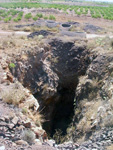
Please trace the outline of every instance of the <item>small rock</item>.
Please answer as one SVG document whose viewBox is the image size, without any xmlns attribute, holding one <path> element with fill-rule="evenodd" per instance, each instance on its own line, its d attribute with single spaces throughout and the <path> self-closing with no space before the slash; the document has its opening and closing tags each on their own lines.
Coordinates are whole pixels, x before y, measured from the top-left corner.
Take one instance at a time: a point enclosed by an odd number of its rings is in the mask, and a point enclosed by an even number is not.
<svg viewBox="0 0 113 150">
<path fill-rule="evenodd" d="M 7 80 L 8 80 L 12 83 L 13 83 L 13 79 L 14 80 L 12 75 L 10 75 L 12 74 L 8 72 L 7 75 Z"/>
<path fill-rule="evenodd" d="M 23 124 L 26 128 L 31 128 L 31 122 L 27 122 Z"/>
<path fill-rule="evenodd" d="M 5 62 L 2 66 L 3 69 L 7 69 L 8 68 L 8 64 L 6 63 Z"/>
<path fill-rule="evenodd" d="M 25 141 L 23 140 L 19 140 L 14 142 L 18 145 L 27 145 L 29 144 Z"/>
<path fill-rule="evenodd" d="M 1 116 L 0 119 L 0 121 L 5 121 L 5 118 Z"/>
<path fill-rule="evenodd" d="M 12 120 L 12 122 L 15 126 L 16 125 L 18 121 L 18 117 L 15 116 Z"/>
<path fill-rule="evenodd" d="M 0 126 L 7 126 L 7 123 L 2 121 L 0 122 Z"/>
<path fill-rule="evenodd" d="M 2 132 L 0 132 L 0 137 L 4 137 L 5 139 L 5 134 Z"/>
<path fill-rule="evenodd" d="M 35 144 L 40 145 L 42 145 L 41 141 L 39 139 L 35 139 L 34 143 L 35 141 Z"/>
<path fill-rule="evenodd" d="M 4 135 L 8 138 L 11 138 L 12 137 L 11 134 L 6 134 Z"/>
<path fill-rule="evenodd" d="M 53 140 L 48 140 L 47 143 L 51 146 L 53 147 L 55 145 L 55 141 Z"/>
<path fill-rule="evenodd" d="M 17 127 L 18 130 L 23 130 L 25 127 L 23 125 L 19 125 L 21 126 Z"/>
<path fill-rule="evenodd" d="M 12 143 L 12 146 L 15 147 L 16 147 L 16 143 Z"/>
<path fill-rule="evenodd" d="M 4 116 L 6 124 L 7 123 L 9 123 L 9 119 L 10 121 L 9 116 Z"/>
<path fill-rule="evenodd" d="M 11 130 L 14 126 L 14 124 L 8 124 L 8 126 Z"/>
</svg>

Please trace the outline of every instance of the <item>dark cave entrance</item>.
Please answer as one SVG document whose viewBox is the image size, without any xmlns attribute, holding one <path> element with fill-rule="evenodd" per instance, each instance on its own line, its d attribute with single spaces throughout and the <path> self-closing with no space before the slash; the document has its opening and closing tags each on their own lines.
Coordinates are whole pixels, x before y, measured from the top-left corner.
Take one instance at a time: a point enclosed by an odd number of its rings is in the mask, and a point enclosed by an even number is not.
<svg viewBox="0 0 113 150">
<path fill-rule="evenodd" d="M 54 108 L 52 112 L 51 117 L 49 123 L 48 121 L 44 123 L 43 122 L 43 127 L 49 135 L 49 136 L 53 138 L 53 137 L 56 132 L 56 131 L 60 130 L 61 131 L 61 135 L 64 136 L 67 134 L 67 129 L 69 126 L 71 124 L 74 113 L 74 102 L 75 94 L 75 90 L 63 88 L 58 91 L 59 96 L 60 94 L 58 102 L 55 103 Z"/>
<path fill-rule="evenodd" d="M 67 134 L 66 133 L 66 130 L 71 122 L 72 120 L 73 115 L 74 111 L 74 99 L 75 93 L 74 91 L 70 91 L 67 89 L 61 89 L 63 90 L 59 91 L 61 95 L 61 96 L 58 103 L 56 104 L 53 112 L 52 121 L 52 127 L 51 136 L 53 136 L 55 132 L 55 130 L 59 129 L 61 130 L 63 135 Z"/>
</svg>

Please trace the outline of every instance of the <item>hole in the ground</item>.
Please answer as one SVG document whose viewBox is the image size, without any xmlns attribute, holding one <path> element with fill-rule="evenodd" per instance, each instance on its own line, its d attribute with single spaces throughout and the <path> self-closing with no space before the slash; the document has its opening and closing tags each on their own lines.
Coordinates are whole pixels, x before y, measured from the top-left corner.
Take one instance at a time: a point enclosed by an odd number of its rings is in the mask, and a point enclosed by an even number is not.
<svg viewBox="0 0 113 150">
<path fill-rule="evenodd" d="M 62 27 L 71 27 L 71 25 L 69 24 L 62 24 Z"/>
<path fill-rule="evenodd" d="M 53 137 L 56 132 L 57 131 L 61 131 L 61 135 L 64 136 L 66 135 L 66 131 L 72 121 L 72 119 L 74 112 L 74 102 L 75 92 L 74 90 L 70 90 L 65 88 L 63 88 L 58 91 L 58 92 L 60 96 L 59 97 L 58 103 L 57 101 L 52 112 L 52 114 L 50 120 L 46 122 L 43 124 L 43 128 L 45 129 L 48 134 L 49 132 L 50 137 Z M 49 129 L 48 127 L 49 125 Z"/>
<path fill-rule="evenodd" d="M 40 108 L 39 112 L 40 112 L 44 115 L 45 121 L 43 124 L 43 129 L 45 129 L 48 134 L 49 134 L 52 138 L 56 131 L 56 130 L 60 130 L 62 132 L 62 136 L 66 136 L 66 131 L 69 126 L 72 122 L 72 120 L 74 113 L 74 106 L 75 90 L 79 81 L 78 80 L 78 79 L 80 75 L 84 75 L 87 68 L 90 62 L 88 58 L 88 52 L 85 45 L 83 44 L 79 46 L 79 45 L 73 42 L 65 40 L 61 40 L 54 38 L 56 39 L 52 39 L 49 43 L 48 47 L 43 48 L 40 50 L 39 48 L 34 54 L 30 53 L 28 54 L 29 58 L 26 63 L 23 60 L 23 64 L 25 64 L 25 69 L 23 69 L 23 67 L 20 62 L 17 62 L 15 70 L 15 76 L 22 82 L 24 86 L 29 88 L 37 99 L 40 106 Z M 54 58 L 58 58 L 58 61 L 52 59 Z"/>
</svg>

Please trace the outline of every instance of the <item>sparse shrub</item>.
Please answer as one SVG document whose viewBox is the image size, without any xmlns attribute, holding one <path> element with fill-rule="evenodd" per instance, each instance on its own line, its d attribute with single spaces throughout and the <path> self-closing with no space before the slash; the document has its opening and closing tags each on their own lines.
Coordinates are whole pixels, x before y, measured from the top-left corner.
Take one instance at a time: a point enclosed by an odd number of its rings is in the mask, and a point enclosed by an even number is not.
<svg viewBox="0 0 113 150">
<path fill-rule="evenodd" d="M 42 114 L 38 113 L 34 116 L 36 119 L 35 123 L 39 128 L 41 126 L 43 122 L 45 122 L 44 116 Z"/>
<path fill-rule="evenodd" d="M 36 16 L 32 18 L 34 19 L 33 20 L 35 21 L 39 18 Z"/>
<path fill-rule="evenodd" d="M 9 18 L 5 18 L 4 21 L 6 23 L 10 22 L 9 21 Z"/>
<path fill-rule="evenodd" d="M 23 92 L 23 88 L 21 84 L 17 83 L 14 84 L 16 85 L 14 85 L 9 89 L 6 90 L 1 93 L 1 94 L 3 101 L 4 101 L 9 104 L 17 105 L 22 102 L 25 98 L 25 93 Z"/>
<path fill-rule="evenodd" d="M 55 16 L 51 15 L 49 17 L 50 20 L 56 20 Z"/>
<path fill-rule="evenodd" d="M 72 20 L 68 20 L 68 22 L 72 22 Z"/>
<path fill-rule="evenodd" d="M 10 21 L 11 21 L 12 17 L 11 16 L 4 19 L 5 24 L 6 23 Z"/>
<path fill-rule="evenodd" d="M 22 17 L 24 12 L 21 12 L 17 15 L 20 17 Z"/>
<path fill-rule="evenodd" d="M 40 13 L 36 15 L 38 16 L 36 17 L 43 18 L 43 14 Z"/>
<path fill-rule="evenodd" d="M 22 139 L 27 142 L 31 144 L 33 143 L 36 137 L 34 132 L 30 130 L 24 130 L 22 134 Z"/>
<path fill-rule="evenodd" d="M 19 12 L 15 10 L 11 10 L 11 15 L 14 16 Z"/>
<path fill-rule="evenodd" d="M 7 17 L 9 15 L 7 13 L 3 13 L 2 15 L 1 13 L 1 17 Z"/>
<path fill-rule="evenodd" d="M 18 15 L 16 19 L 15 17 L 13 20 L 15 22 L 19 22 L 22 18 L 23 17 Z"/>
<path fill-rule="evenodd" d="M 39 112 L 34 113 L 34 114 L 30 111 L 27 113 L 29 114 L 29 118 L 30 118 L 34 121 L 36 125 L 40 127 L 41 126 L 43 122 L 45 122 L 44 116 Z"/>
<path fill-rule="evenodd" d="M 18 18 L 14 18 L 13 20 L 14 22 L 18 22 L 19 21 Z"/>
<path fill-rule="evenodd" d="M 55 140 L 57 144 L 63 143 L 65 138 L 62 134 L 62 131 L 59 129 L 58 128 L 55 132 L 54 136 L 53 134 L 53 139 Z"/>
<path fill-rule="evenodd" d="M 24 30 L 26 32 L 30 32 L 31 30 L 31 28 L 29 27 L 24 27 L 23 31 Z"/>
<path fill-rule="evenodd" d="M 27 20 L 31 18 L 32 18 L 32 14 L 30 13 L 29 13 L 25 15 L 25 19 L 27 19 Z"/>
<path fill-rule="evenodd" d="M 109 127 L 113 127 L 113 115 L 108 115 L 104 120 L 104 126 Z"/>
<path fill-rule="evenodd" d="M 9 20 L 10 22 L 12 18 L 12 17 L 10 15 Z"/>
<path fill-rule="evenodd" d="M 22 109 L 22 113 L 25 114 L 29 113 L 28 112 L 28 109 L 24 107 Z"/>
<path fill-rule="evenodd" d="M 44 19 L 47 20 L 49 18 L 46 16 L 44 16 Z"/>
<path fill-rule="evenodd" d="M 94 39 L 93 40 L 89 40 L 87 44 L 88 49 L 93 49 L 98 46 L 97 45 L 97 44 Z"/>
<path fill-rule="evenodd" d="M 10 63 L 9 66 L 11 68 L 15 68 L 15 64 L 14 63 Z"/>
<path fill-rule="evenodd" d="M 20 36 L 20 40 L 21 39 L 25 40 L 26 38 L 26 36 Z"/>
<path fill-rule="evenodd" d="M 40 40 L 44 38 L 44 36 L 42 35 L 38 35 L 38 40 Z"/>
</svg>

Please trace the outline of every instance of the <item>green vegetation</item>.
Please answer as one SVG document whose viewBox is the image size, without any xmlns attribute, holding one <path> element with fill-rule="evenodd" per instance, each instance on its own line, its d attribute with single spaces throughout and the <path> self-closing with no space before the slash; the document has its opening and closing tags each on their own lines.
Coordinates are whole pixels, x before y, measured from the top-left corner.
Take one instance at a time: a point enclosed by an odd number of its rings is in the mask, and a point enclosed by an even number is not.
<svg viewBox="0 0 113 150">
<path fill-rule="evenodd" d="M 11 68 L 15 68 L 15 64 L 14 63 L 10 63 L 9 66 Z"/>
<path fill-rule="evenodd" d="M 4 22 L 6 23 L 10 21 L 11 21 L 12 17 L 10 16 L 11 17 L 4 18 Z"/>
<path fill-rule="evenodd" d="M 42 17 L 46 20 L 49 18 L 46 16 Z"/>
<path fill-rule="evenodd" d="M 43 14 L 40 13 L 36 15 L 38 16 L 36 17 L 43 18 Z"/>
<path fill-rule="evenodd" d="M 56 20 L 55 16 L 51 15 L 49 17 L 50 20 Z"/>
<path fill-rule="evenodd" d="M 16 22 L 20 21 L 22 19 L 23 13 L 22 11 L 19 11 L 12 9 L 8 10 L 0 10 L 0 18 L 1 22 L 3 19 L 5 23 L 10 22 L 12 20 Z"/>
<path fill-rule="evenodd" d="M 22 2 L 24 3 L 20 3 L 16 2 L 18 3 L 0 3 L 0 7 L 6 8 L 8 9 L 12 9 L 10 10 L 0 10 L 0 15 L 1 21 L 3 18 L 3 20 L 5 19 L 5 22 L 6 22 L 9 20 L 4 18 L 10 17 L 8 16 L 16 17 L 12 19 L 17 22 L 21 20 L 23 15 L 23 12 L 21 12 L 14 9 L 18 8 L 22 8 L 20 9 L 27 8 L 34 8 L 32 7 L 37 8 L 52 8 L 56 9 L 63 10 L 63 12 L 67 14 L 67 10 L 71 10 L 70 11 L 74 10 L 76 15 L 85 15 L 90 14 L 92 18 L 102 18 L 110 20 L 113 20 L 113 5 L 109 5 L 108 7 L 94 6 L 78 6 L 72 5 L 74 6 L 59 4 L 52 4 L 36 3 L 28 3 Z M 27 20 L 31 18 L 32 18 L 32 14 L 30 13 L 29 13 L 25 15 L 25 17 Z M 39 14 L 35 15 L 39 18 L 43 18 L 43 14 L 39 13 Z M 36 20 L 36 17 L 33 17 L 33 20 Z M 52 20 L 54 20 L 53 18 Z M 45 18 L 46 20 L 46 17 Z"/>
<path fill-rule="evenodd" d="M 26 19 L 28 20 L 32 18 L 32 15 L 33 14 L 29 13 L 25 15 L 25 19 Z"/>
<path fill-rule="evenodd" d="M 32 18 L 34 19 L 33 20 L 35 21 L 39 18 L 36 16 Z"/>
</svg>

